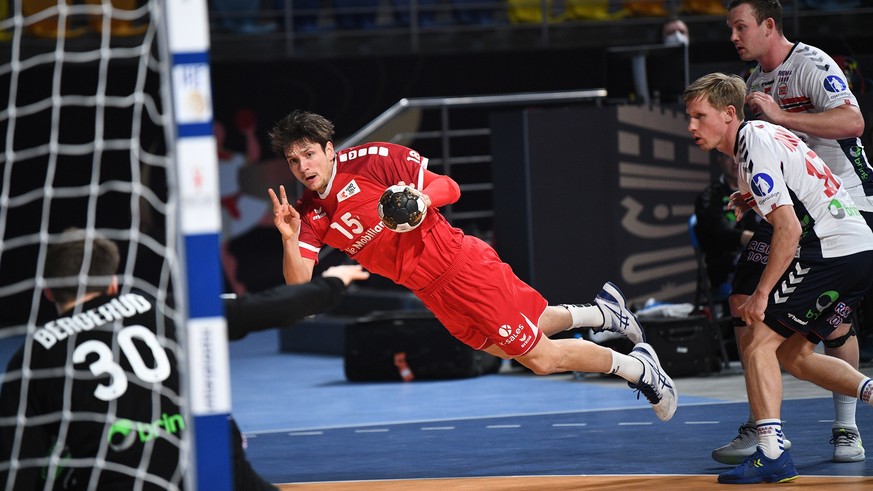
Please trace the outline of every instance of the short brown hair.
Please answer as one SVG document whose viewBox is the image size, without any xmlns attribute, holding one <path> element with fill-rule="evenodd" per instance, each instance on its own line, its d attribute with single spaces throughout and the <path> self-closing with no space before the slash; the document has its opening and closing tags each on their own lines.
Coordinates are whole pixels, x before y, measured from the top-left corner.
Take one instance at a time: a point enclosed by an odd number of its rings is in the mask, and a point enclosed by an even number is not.
<svg viewBox="0 0 873 491">
<path fill-rule="evenodd" d="M 64 231 L 59 240 L 49 246 L 46 257 L 44 278 L 49 279 L 66 279 L 65 284 L 49 287 L 57 303 L 65 303 L 75 300 L 80 294 L 80 286 L 78 276 L 82 270 L 84 262 L 89 255 L 90 266 L 87 273 L 84 292 L 104 292 L 112 282 L 112 277 L 116 274 L 120 261 L 119 249 L 116 243 L 99 235 L 89 237 L 84 230 L 77 228 L 69 228 Z"/>
<path fill-rule="evenodd" d="M 755 19 L 758 25 L 762 23 L 768 18 L 773 18 L 777 31 L 783 33 L 783 9 L 779 0 L 732 0 L 728 3 L 727 10 L 729 11 L 743 4 L 748 4 L 752 9 L 754 13 Z"/>
<path fill-rule="evenodd" d="M 295 110 L 277 122 L 268 134 L 271 142 L 271 147 L 275 154 L 285 160 L 285 150 L 290 146 L 300 142 L 318 143 L 325 150 L 328 142 L 332 141 L 334 133 L 334 127 L 333 123 L 321 115 L 301 110 Z"/>
</svg>

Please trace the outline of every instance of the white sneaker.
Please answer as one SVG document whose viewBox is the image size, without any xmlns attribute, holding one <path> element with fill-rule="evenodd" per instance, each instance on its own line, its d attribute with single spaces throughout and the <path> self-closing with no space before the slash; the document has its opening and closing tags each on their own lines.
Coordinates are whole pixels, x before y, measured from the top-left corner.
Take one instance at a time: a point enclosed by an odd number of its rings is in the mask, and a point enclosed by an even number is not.
<svg viewBox="0 0 873 491">
<path fill-rule="evenodd" d="M 648 343 L 638 343 L 628 355 L 642 362 L 643 366 L 643 373 L 636 384 L 628 382 L 629 387 L 637 390 L 637 398 L 641 392 L 653 407 L 656 414 L 662 421 L 669 421 L 673 416 L 678 406 L 678 393 L 672 380 L 664 371 L 660 365 L 658 358 L 654 350 Z"/>
<path fill-rule="evenodd" d="M 740 464 L 748 457 L 755 453 L 758 443 L 757 430 L 755 425 L 751 425 L 747 423 L 743 423 L 739 428 L 737 436 L 729 443 L 713 450 L 711 455 L 714 460 L 723 464 L 736 465 Z M 791 447 L 791 441 L 783 437 L 783 449 L 788 451 Z"/>
<path fill-rule="evenodd" d="M 833 461 L 838 463 L 855 462 L 865 461 L 865 452 L 860 435 L 857 429 L 847 428 L 833 428 L 832 433 L 833 437 L 829 442 L 834 445 Z"/>
<path fill-rule="evenodd" d="M 622 334 L 636 345 L 645 341 L 645 336 L 637 318 L 626 306 L 626 299 L 617 286 L 608 281 L 594 299 L 604 316 L 604 325 L 599 328 L 593 328 L 593 332 L 610 331 Z"/>
</svg>

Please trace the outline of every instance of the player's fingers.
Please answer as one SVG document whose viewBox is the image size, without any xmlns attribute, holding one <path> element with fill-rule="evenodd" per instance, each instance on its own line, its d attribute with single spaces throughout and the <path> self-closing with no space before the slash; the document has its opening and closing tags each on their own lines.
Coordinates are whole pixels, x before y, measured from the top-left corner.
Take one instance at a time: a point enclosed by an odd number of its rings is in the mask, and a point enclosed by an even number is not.
<svg viewBox="0 0 873 491">
<path fill-rule="evenodd" d="M 273 205 L 274 211 L 280 204 L 278 198 L 275 192 L 272 188 L 268 188 L 268 193 L 271 199 L 271 201 Z"/>
<path fill-rule="evenodd" d="M 287 194 L 284 185 L 280 185 L 279 189 L 280 189 L 281 200 L 282 204 L 288 204 Z"/>
</svg>

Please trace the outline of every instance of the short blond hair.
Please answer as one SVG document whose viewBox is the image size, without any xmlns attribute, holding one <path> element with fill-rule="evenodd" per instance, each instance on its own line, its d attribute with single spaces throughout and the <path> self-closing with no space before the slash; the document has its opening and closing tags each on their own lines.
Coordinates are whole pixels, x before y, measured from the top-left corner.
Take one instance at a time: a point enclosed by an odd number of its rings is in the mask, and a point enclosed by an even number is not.
<svg viewBox="0 0 873 491">
<path fill-rule="evenodd" d="M 717 72 L 704 75 L 693 82 L 684 90 L 683 99 L 686 104 L 699 98 L 705 98 L 715 109 L 722 110 L 729 106 L 734 106 L 739 120 L 744 120 L 744 112 L 743 108 L 746 94 L 746 85 L 743 79 L 736 75 L 731 75 Z"/>
</svg>

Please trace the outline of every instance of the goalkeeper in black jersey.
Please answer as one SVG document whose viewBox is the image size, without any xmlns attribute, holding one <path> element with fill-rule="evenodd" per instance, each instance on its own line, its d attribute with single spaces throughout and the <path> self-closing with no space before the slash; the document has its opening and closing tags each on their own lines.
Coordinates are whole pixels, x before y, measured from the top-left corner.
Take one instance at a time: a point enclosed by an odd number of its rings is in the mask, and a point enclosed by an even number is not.
<svg viewBox="0 0 873 491">
<path fill-rule="evenodd" d="M 116 243 L 102 238 L 87 241 L 80 237 L 50 246 L 46 257 L 45 276 L 49 282 L 44 294 L 55 304 L 60 317 L 32 331 L 9 363 L 0 396 L 0 482 L 7 489 L 133 489 L 137 483 L 145 489 L 182 489 L 184 477 L 180 456 L 181 439 L 191 430 L 180 404 L 176 330 L 171 319 L 157 310 L 154 301 L 141 293 L 121 293 L 115 274 L 120 260 Z M 86 255 L 91 259 L 87 283 L 77 281 Z"/>
<path fill-rule="evenodd" d="M 177 336 L 172 318 L 157 308 L 153 299 L 139 292 L 122 292 L 115 276 L 119 262 L 119 252 L 115 242 L 101 238 L 85 240 L 83 231 L 68 231 L 74 238 L 50 246 L 46 259 L 47 298 L 55 304 L 60 316 L 32 331 L 9 363 L 0 394 L 0 486 L 8 490 L 67 489 L 132 490 L 172 490 L 185 488 L 183 439 L 190 430 L 188 418 L 180 406 Z M 234 340 L 253 330 L 287 324 L 336 302 L 350 280 L 365 279 L 368 274 L 355 265 L 334 268 L 334 278 L 322 278 L 298 290 L 278 289 L 225 302 L 229 315 L 229 334 Z M 240 431 L 231 419 L 236 488 L 249 490 L 276 489 L 258 476 L 245 458 Z M 79 282 L 84 257 L 90 257 L 87 282 Z M 318 292 L 321 302 L 300 302 L 312 296 L 306 292 Z M 243 327 L 239 323 L 252 311 L 260 312 Z M 284 302 L 286 309 L 276 308 Z"/>
</svg>

